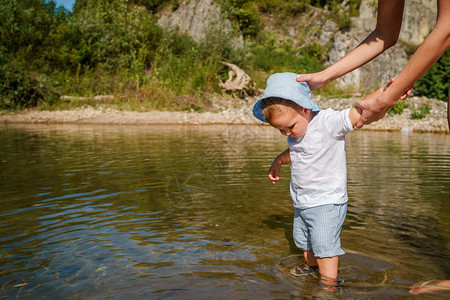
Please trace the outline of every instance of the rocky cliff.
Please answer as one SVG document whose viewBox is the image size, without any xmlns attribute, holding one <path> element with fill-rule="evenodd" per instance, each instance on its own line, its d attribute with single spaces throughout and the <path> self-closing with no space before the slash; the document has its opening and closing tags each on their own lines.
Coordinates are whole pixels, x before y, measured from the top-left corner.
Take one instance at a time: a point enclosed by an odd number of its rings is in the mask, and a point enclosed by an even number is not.
<svg viewBox="0 0 450 300">
<path fill-rule="evenodd" d="M 223 21 L 221 9 L 218 5 L 214 4 L 212 0 L 185 0 L 174 12 L 163 12 L 157 23 L 166 28 L 176 28 L 183 32 L 188 33 L 195 41 L 200 42 L 205 36 L 205 34 L 209 26 L 216 24 L 220 20 L 224 30 L 229 30 L 232 24 L 228 21 Z"/>
<path fill-rule="evenodd" d="M 264 30 L 269 30 L 276 33 L 280 39 L 290 38 L 299 49 L 307 44 L 316 41 L 330 50 L 326 55 L 326 63 L 329 65 L 339 60 L 357 46 L 376 26 L 376 10 L 377 0 L 362 0 L 358 17 L 351 18 L 353 25 L 350 30 L 338 30 L 338 26 L 331 19 L 328 11 L 314 8 L 297 17 L 284 20 L 281 25 L 274 21 L 275 16 L 269 13 L 262 16 Z M 391 78 L 396 76 L 406 64 L 408 59 L 408 50 L 419 45 L 434 27 L 437 11 L 437 1 L 406 0 L 399 43 L 364 66 L 340 78 L 336 83 L 340 88 L 353 88 L 360 91 L 367 91 L 384 84 Z M 158 23 L 164 27 L 176 28 L 191 35 L 195 40 L 199 41 L 205 37 L 205 32 L 214 26 L 220 26 L 223 31 L 230 31 L 232 26 L 228 19 L 224 18 L 219 5 L 211 0 L 186 0 L 174 11 L 162 13 Z M 242 37 L 234 40 L 242 46 Z"/>
</svg>

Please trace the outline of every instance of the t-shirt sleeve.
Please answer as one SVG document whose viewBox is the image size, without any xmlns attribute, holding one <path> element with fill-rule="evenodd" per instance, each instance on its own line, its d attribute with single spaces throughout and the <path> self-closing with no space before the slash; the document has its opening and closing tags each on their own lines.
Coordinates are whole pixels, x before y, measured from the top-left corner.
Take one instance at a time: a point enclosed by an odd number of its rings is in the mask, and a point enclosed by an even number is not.
<svg viewBox="0 0 450 300">
<path fill-rule="evenodd" d="M 330 110 L 326 118 L 325 125 L 330 133 L 334 138 L 339 139 L 345 136 L 349 132 L 353 131 L 353 126 L 349 117 L 350 108 L 340 111 L 336 111 Z"/>
</svg>

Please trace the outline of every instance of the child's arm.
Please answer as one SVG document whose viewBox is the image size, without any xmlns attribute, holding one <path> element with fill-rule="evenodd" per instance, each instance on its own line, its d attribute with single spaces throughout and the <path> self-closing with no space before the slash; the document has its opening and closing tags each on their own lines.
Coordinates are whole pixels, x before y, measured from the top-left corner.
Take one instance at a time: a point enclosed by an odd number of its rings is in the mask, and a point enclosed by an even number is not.
<svg viewBox="0 0 450 300">
<path fill-rule="evenodd" d="M 279 180 L 279 175 L 281 167 L 281 165 L 290 163 L 291 161 L 290 156 L 289 149 L 287 149 L 275 158 L 269 170 L 268 176 L 272 183 L 276 183 L 277 180 Z"/>
</svg>

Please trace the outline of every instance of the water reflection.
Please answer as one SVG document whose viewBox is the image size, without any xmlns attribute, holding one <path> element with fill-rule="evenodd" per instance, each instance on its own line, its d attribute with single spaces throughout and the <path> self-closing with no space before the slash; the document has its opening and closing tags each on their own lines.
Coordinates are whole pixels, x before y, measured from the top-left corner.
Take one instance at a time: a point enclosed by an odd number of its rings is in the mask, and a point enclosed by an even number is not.
<svg viewBox="0 0 450 300">
<path fill-rule="evenodd" d="M 292 241 L 292 205 L 289 195 L 289 168 L 282 169 L 282 179 L 273 186 L 265 175 L 273 157 L 288 146 L 280 134 L 268 127 L 236 126 L 191 127 L 187 126 L 122 127 L 62 126 L 4 126 L 0 128 L 0 191 L 2 207 L 0 215 L 0 298 L 124 298 L 300 298 L 314 295 L 316 285 L 313 279 L 298 280 L 288 276 L 286 270 L 297 258 L 298 251 Z M 450 135 L 420 134 L 409 136 L 392 133 L 354 132 L 348 138 L 349 211 L 342 235 L 343 248 L 348 252 L 341 260 L 340 271 L 346 282 L 343 297 L 354 299 L 377 298 L 408 298 L 408 286 L 417 281 L 450 278 L 450 203 L 449 199 L 450 165 Z M 442 292 L 428 297 L 446 297 Z"/>
</svg>

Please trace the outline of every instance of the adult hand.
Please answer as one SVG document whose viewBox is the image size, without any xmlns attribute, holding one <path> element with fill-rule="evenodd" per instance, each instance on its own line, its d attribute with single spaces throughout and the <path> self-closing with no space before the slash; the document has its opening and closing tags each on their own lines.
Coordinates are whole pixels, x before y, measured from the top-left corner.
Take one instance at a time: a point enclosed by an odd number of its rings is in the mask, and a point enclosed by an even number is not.
<svg viewBox="0 0 450 300">
<path fill-rule="evenodd" d="M 298 82 L 306 82 L 308 85 L 311 91 L 324 87 L 328 82 L 326 82 L 322 73 L 323 72 L 319 72 L 317 73 L 303 74 L 299 74 L 299 77 L 295 80 Z"/>
<path fill-rule="evenodd" d="M 367 125 L 380 119 L 384 116 L 390 107 L 389 105 L 385 105 L 377 98 L 370 98 L 372 99 L 360 100 L 356 101 L 356 107 L 360 109 L 362 112 L 360 120 L 356 123 L 355 127 L 360 128 L 364 126 L 362 125 Z"/>
<path fill-rule="evenodd" d="M 356 123 L 355 127 L 360 128 L 365 124 L 369 124 L 382 118 L 386 113 L 392 105 L 383 104 L 379 98 L 392 84 L 395 80 L 395 78 L 391 78 L 385 86 L 377 90 L 366 96 L 362 100 L 356 101 L 355 105 L 358 110 L 362 111 L 360 120 Z M 399 99 L 404 100 L 411 94 L 411 87 L 401 95 Z"/>
</svg>

